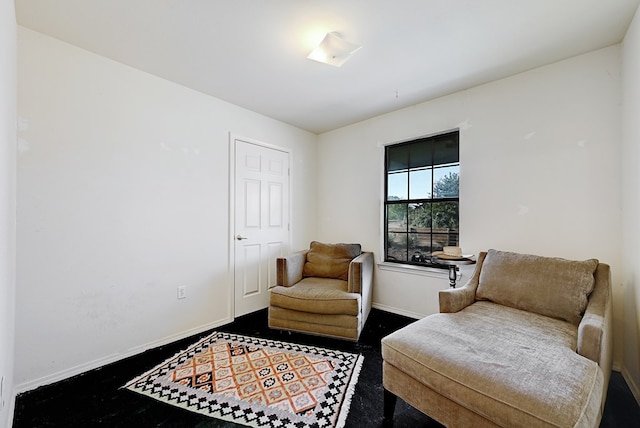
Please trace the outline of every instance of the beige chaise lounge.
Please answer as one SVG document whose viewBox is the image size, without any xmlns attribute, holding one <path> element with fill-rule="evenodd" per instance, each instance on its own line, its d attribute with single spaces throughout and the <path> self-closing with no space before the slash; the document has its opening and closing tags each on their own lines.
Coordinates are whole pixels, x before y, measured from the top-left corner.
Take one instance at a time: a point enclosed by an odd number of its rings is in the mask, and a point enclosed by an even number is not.
<svg viewBox="0 0 640 428">
<path fill-rule="evenodd" d="M 270 328 L 282 329 L 357 341 L 371 309 L 373 265 L 373 254 L 369 252 L 361 252 L 360 244 L 326 244 L 314 241 L 310 245 L 310 249 L 294 253 L 282 258 L 277 258 L 277 286 L 271 289 L 268 316 L 268 324 Z"/>
<path fill-rule="evenodd" d="M 490 250 L 479 255 L 474 275 L 464 287 L 440 292 L 440 313 L 429 316 L 391 334 L 382 340 L 383 380 L 385 391 L 385 421 L 392 420 L 396 396 L 448 427 L 597 427 L 601 420 L 612 363 L 612 331 L 610 268 L 596 260 L 574 261 Z"/>
</svg>

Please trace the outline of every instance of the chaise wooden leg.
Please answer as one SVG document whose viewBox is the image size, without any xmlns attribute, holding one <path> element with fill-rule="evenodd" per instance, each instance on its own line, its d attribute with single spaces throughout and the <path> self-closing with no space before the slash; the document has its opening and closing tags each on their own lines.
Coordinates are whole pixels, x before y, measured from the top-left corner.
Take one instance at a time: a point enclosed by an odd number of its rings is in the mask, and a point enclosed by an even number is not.
<svg viewBox="0 0 640 428">
<path fill-rule="evenodd" d="M 383 411 L 384 419 L 384 426 L 393 426 L 393 417 L 397 400 L 397 396 L 392 393 L 385 388 L 384 391 L 384 406 Z"/>
</svg>

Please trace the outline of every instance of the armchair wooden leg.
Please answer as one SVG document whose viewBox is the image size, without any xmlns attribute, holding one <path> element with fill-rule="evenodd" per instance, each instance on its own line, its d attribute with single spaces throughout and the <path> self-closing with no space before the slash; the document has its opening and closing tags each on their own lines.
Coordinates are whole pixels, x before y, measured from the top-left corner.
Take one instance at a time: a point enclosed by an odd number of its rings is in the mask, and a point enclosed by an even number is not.
<svg viewBox="0 0 640 428">
<path fill-rule="evenodd" d="M 397 400 L 397 396 L 392 393 L 385 388 L 384 391 L 384 402 L 383 411 L 384 419 L 383 417 L 384 426 L 387 427 L 393 426 L 393 418 L 396 404 Z"/>
</svg>

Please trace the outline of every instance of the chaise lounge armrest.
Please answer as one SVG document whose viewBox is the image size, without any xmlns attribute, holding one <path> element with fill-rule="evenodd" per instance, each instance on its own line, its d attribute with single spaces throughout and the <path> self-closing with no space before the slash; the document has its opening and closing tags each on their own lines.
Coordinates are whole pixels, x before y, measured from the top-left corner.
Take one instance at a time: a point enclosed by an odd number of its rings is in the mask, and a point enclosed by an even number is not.
<svg viewBox="0 0 640 428">
<path fill-rule="evenodd" d="M 607 264 L 600 263 L 597 268 L 595 274 L 595 284 L 582 319 L 578 327 L 578 337 L 577 350 L 578 354 L 598 363 L 605 374 L 605 381 L 608 381 L 608 374 L 606 368 L 611 367 L 612 357 L 612 313 L 611 290 L 611 279 L 610 268 Z"/>
<path fill-rule="evenodd" d="M 308 250 L 301 251 L 289 254 L 276 260 L 277 268 L 277 285 L 282 286 L 289 287 L 302 280 L 303 270 Z"/>
<path fill-rule="evenodd" d="M 475 300 L 476 290 L 478 286 L 481 268 L 487 253 L 482 251 L 478 256 L 478 258 L 474 273 L 467 283 L 463 286 L 459 288 L 455 288 L 439 291 L 439 307 L 441 313 L 452 313 L 457 312 L 472 304 Z"/>
</svg>

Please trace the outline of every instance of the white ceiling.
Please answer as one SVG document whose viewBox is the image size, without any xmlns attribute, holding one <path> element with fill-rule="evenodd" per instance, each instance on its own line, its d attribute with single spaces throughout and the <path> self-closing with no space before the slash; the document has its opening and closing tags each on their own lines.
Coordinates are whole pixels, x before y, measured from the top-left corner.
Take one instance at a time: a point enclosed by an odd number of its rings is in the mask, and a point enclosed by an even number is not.
<svg viewBox="0 0 640 428">
<path fill-rule="evenodd" d="M 317 134 L 384 113 L 616 43 L 622 40 L 640 0 L 223 0 L 15 0 L 17 19 L 19 24 L 104 56 Z M 338 32 L 346 39 L 364 46 L 340 69 L 305 58 L 328 31 Z"/>
</svg>

